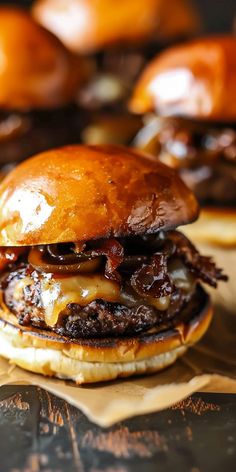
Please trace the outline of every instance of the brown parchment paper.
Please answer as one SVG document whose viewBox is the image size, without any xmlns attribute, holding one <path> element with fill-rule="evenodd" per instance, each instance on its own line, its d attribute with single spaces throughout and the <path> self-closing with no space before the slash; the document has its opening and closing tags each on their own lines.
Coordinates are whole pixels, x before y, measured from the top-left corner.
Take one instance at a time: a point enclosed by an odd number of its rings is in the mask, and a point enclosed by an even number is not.
<svg viewBox="0 0 236 472">
<path fill-rule="evenodd" d="M 0 385 L 11 384 L 30 384 L 39 386 L 64 399 L 79 408 L 93 421 L 101 426 L 106 427 L 118 421 L 135 415 L 153 412 L 170 406 L 197 391 L 208 391 L 236 393 L 236 250 L 225 250 L 209 247 L 200 247 L 200 250 L 204 253 L 213 255 L 219 266 L 224 267 L 226 273 L 231 277 L 227 284 L 220 283 L 217 290 L 211 290 L 215 306 L 215 313 L 211 327 L 201 342 L 190 350 L 171 367 L 160 373 L 150 376 L 119 381 L 79 387 L 71 383 L 45 377 L 27 372 L 19 368 L 12 366 L 4 359 L 0 358 Z"/>
</svg>

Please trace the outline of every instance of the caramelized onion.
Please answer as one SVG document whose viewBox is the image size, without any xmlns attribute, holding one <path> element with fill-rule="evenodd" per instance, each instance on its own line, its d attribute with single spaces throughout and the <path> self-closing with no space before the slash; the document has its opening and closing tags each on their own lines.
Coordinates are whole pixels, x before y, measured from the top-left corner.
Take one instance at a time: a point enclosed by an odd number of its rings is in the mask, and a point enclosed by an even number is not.
<svg viewBox="0 0 236 472">
<path fill-rule="evenodd" d="M 70 252 L 64 253 L 60 252 L 57 244 L 52 244 L 54 245 L 47 245 L 44 247 L 40 247 L 40 250 L 43 254 L 44 259 L 52 260 L 52 262 L 60 265 L 61 264 L 75 264 L 89 261 L 94 258 L 90 254 L 82 252 Z"/>
<path fill-rule="evenodd" d="M 145 297 L 148 296 L 154 298 L 160 298 L 165 297 L 171 294 L 173 290 L 173 286 L 170 279 L 168 274 L 167 263 L 167 259 L 165 255 L 161 254 L 155 254 L 151 259 L 150 264 L 145 264 L 134 273 L 131 278 L 131 284 L 133 289 L 140 295 Z"/>
<path fill-rule="evenodd" d="M 56 274 L 85 273 L 93 273 L 99 270 L 104 274 L 106 278 L 117 283 L 130 281 L 133 290 L 142 297 L 156 300 L 168 297 L 177 289 L 188 292 L 192 290 L 197 278 L 215 287 L 218 280 L 227 280 L 226 276 L 218 269 L 210 258 L 201 255 L 186 237 L 176 231 L 170 231 L 166 234 L 162 233 L 155 235 L 132 238 L 128 241 L 124 238 L 119 241 L 115 239 L 104 239 L 81 244 L 57 244 L 34 247 L 29 251 L 28 262 L 38 271 Z"/>
<path fill-rule="evenodd" d="M 65 258 L 69 256 L 74 256 L 73 254 L 69 254 L 65 256 L 61 256 L 64 258 L 61 264 L 51 262 L 50 259 L 44 259 L 44 252 L 38 248 L 31 248 L 28 258 L 29 263 L 37 270 L 44 272 L 51 273 L 84 273 L 95 272 L 99 267 L 101 263 L 101 257 L 91 258 L 80 262 L 70 263 L 65 263 Z"/>
<path fill-rule="evenodd" d="M 52 245 L 41 246 L 36 248 L 32 248 L 29 254 L 28 259 L 29 263 L 36 269 L 46 272 L 55 273 L 55 272 L 66 273 L 95 272 L 102 262 L 102 256 L 106 256 L 105 272 L 105 276 L 110 279 L 118 282 L 120 277 L 116 270 L 123 260 L 123 248 L 119 242 L 114 239 L 110 239 L 108 240 L 100 241 L 91 249 L 79 252 L 75 251 L 66 245 L 61 246 L 56 244 Z"/>
<path fill-rule="evenodd" d="M 138 256 L 140 255 L 134 256 L 136 255 L 132 255 L 130 256 L 125 256 L 124 259 L 119 268 L 121 271 L 122 272 L 132 273 L 135 270 L 141 265 L 147 263 L 150 258 L 149 256 L 142 255 Z"/>
</svg>

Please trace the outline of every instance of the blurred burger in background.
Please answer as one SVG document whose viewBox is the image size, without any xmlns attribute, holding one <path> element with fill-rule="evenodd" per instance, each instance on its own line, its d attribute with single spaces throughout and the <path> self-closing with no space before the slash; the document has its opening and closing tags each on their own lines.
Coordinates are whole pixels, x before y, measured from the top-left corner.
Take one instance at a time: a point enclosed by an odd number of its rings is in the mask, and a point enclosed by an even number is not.
<svg viewBox="0 0 236 472">
<path fill-rule="evenodd" d="M 130 87 L 147 60 L 164 46 L 182 38 L 187 38 L 195 34 L 199 30 L 200 22 L 198 15 L 190 0 L 172 0 L 171 5 L 165 0 L 119 0 L 119 2 L 112 0 L 36 0 L 33 7 L 33 15 L 43 26 L 47 28 L 60 38 L 69 49 L 81 55 L 88 55 L 94 58 L 97 72 L 88 87 L 84 89 L 80 99 L 85 106 L 94 108 L 102 106 L 108 106 L 121 101 L 129 95 Z"/>
<path fill-rule="evenodd" d="M 80 119 L 77 115 L 77 107 L 71 105 L 78 89 L 82 84 L 87 73 L 85 62 L 67 50 L 63 44 L 51 33 L 42 27 L 23 9 L 12 7 L 0 7 L 0 164 L 3 174 L 7 172 L 13 163 L 23 159 L 37 152 L 72 140 L 73 133 L 77 136 L 80 125 Z"/>
<path fill-rule="evenodd" d="M 232 36 L 221 36 L 201 39 L 182 45 L 170 48 L 154 59 L 146 68 L 137 83 L 129 106 L 133 112 L 145 114 L 145 126 L 138 134 L 135 140 L 135 146 L 153 153 L 158 159 L 172 167 L 176 168 L 183 179 L 194 192 L 204 209 L 197 224 L 188 229 L 197 238 L 229 246 L 236 244 L 236 84 L 236 38 Z"/>
</svg>

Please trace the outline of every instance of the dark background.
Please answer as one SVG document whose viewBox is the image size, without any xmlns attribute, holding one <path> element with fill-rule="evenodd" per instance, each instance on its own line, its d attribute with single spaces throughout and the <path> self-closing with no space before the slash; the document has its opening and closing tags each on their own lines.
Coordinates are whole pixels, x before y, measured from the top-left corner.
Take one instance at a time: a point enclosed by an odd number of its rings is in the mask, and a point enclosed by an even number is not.
<svg viewBox="0 0 236 472">
<path fill-rule="evenodd" d="M 228 31 L 232 29 L 233 21 L 234 14 L 236 14 L 236 0 L 195 0 L 195 2 L 199 7 L 205 22 L 205 29 L 210 32 L 221 32 Z M 26 5 L 28 6 L 32 4 L 32 0 L 4 0 L 6 1 L 0 0 L 0 3 L 11 4 Z M 169 2 L 170 8 L 170 15 L 171 13 L 171 0 L 166 0 L 166 2 Z"/>
</svg>

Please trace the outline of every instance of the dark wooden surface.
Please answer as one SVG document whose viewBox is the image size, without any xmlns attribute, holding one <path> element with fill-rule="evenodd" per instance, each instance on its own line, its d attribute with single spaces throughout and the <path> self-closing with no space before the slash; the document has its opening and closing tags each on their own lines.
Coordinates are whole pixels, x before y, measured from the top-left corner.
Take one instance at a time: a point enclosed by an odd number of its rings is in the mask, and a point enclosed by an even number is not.
<svg viewBox="0 0 236 472">
<path fill-rule="evenodd" d="M 120 423 L 108 429 L 103 429 L 91 423 L 80 411 L 61 400 L 35 387 L 9 386 L 0 389 L 0 472 L 131 472 L 173 472 L 236 472 L 236 395 L 218 394 L 196 394 L 171 409 L 155 414 L 136 418 Z"/>
</svg>

